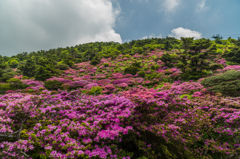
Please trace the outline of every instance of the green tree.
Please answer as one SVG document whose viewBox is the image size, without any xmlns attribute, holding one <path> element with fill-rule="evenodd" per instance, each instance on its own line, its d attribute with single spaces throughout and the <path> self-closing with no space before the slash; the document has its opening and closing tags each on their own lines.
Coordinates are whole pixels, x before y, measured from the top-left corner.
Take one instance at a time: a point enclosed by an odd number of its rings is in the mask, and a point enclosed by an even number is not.
<svg viewBox="0 0 240 159">
<path fill-rule="evenodd" d="M 36 71 L 36 65 L 35 61 L 31 58 L 29 58 L 26 62 L 26 63 L 23 69 L 23 75 L 26 76 L 30 77 L 34 77 L 34 75 Z"/>
<path fill-rule="evenodd" d="M 176 60 L 176 56 L 168 53 L 164 53 L 166 54 L 163 54 L 160 58 L 161 61 L 165 63 L 165 65 L 169 67 L 173 67 L 173 64 L 172 63 Z"/>
<path fill-rule="evenodd" d="M 166 40 L 165 45 L 165 49 L 169 51 L 170 50 L 174 47 L 173 46 L 170 40 Z"/>
<path fill-rule="evenodd" d="M 183 47 L 185 51 L 179 54 L 180 58 L 178 64 L 175 65 L 180 68 L 183 73 L 181 76 L 186 79 L 197 79 L 207 74 L 203 71 L 205 70 L 209 70 L 211 69 L 210 64 L 211 63 L 207 60 L 211 58 L 209 54 L 209 50 L 206 50 L 207 48 L 211 46 L 211 41 L 208 39 L 204 39 L 204 38 L 197 40 L 196 39 L 193 43 L 193 38 L 180 38 L 182 39 Z M 190 49 L 190 51 L 186 51 L 189 49 Z"/>
<path fill-rule="evenodd" d="M 1 78 L 4 72 L 4 68 L 5 70 L 7 66 L 3 61 L 0 61 L 0 78 Z"/>
<path fill-rule="evenodd" d="M 14 59 L 15 60 L 10 61 L 10 64 L 9 64 L 11 68 L 16 68 L 18 65 L 18 61 Z"/>
<path fill-rule="evenodd" d="M 52 74 L 51 73 L 46 67 L 40 66 L 37 70 L 34 77 L 36 78 L 34 79 L 41 81 L 45 81 L 47 79 L 52 77 Z"/>
<path fill-rule="evenodd" d="M 187 38 L 181 37 L 182 47 L 185 51 L 186 53 L 187 51 L 192 43 L 193 43 L 193 39 L 195 38 Z"/>
<path fill-rule="evenodd" d="M 226 50 L 223 55 L 223 56 L 227 61 L 235 63 L 240 64 L 240 48 L 238 47 L 233 47 L 229 50 Z"/>
</svg>

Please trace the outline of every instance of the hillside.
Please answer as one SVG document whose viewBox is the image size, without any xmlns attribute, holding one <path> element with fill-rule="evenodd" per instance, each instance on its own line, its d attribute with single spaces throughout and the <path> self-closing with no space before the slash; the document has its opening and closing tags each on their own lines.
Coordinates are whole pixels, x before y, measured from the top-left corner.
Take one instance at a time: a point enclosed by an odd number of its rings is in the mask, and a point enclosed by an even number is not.
<svg viewBox="0 0 240 159">
<path fill-rule="evenodd" d="M 238 159 L 240 154 L 240 39 L 215 40 L 186 38 L 176 39 L 172 37 L 135 40 L 128 43 L 100 42 L 78 45 L 74 47 L 60 48 L 20 54 L 10 57 L 0 57 L 0 122 L 0 156 L 5 158 L 118 158 L 149 159 L 153 158 L 168 159 L 217 159 L 221 158 Z"/>
</svg>

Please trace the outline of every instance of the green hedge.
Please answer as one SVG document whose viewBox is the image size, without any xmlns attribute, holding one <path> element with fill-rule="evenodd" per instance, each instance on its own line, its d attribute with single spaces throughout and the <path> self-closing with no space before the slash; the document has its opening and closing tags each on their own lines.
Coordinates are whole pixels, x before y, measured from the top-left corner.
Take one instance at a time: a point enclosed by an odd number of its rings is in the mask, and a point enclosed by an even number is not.
<svg viewBox="0 0 240 159">
<path fill-rule="evenodd" d="M 204 87 L 207 87 L 209 91 L 215 92 L 219 92 L 226 96 L 229 96 L 236 97 L 240 96 L 240 71 L 230 70 L 220 75 L 216 75 L 216 76 L 209 77 L 203 80 L 201 83 Z"/>
</svg>

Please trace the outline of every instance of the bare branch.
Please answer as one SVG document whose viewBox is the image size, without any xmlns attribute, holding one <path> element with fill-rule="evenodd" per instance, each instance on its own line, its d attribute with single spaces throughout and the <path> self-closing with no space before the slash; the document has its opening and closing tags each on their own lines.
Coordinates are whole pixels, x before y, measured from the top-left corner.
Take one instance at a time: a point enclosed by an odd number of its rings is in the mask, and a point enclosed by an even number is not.
<svg viewBox="0 0 240 159">
<path fill-rule="evenodd" d="M 29 155 L 28 155 L 24 152 L 21 151 L 20 153 L 27 157 L 29 157 Z"/>
</svg>

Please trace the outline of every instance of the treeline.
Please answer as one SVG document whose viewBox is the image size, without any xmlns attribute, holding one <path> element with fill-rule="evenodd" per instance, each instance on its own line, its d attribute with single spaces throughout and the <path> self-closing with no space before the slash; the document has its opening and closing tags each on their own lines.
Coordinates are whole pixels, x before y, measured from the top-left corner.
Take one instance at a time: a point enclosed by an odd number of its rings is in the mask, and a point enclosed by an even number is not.
<svg viewBox="0 0 240 159">
<path fill-rule="evenodd" d="M 31 78 L 33 77 L 37 80 L 44 80 L 53 76 L 61 74 L 63 72 L 60 70 L 65 70 L 72 66 L 76 63 L 91 61 L 91 65 L 97 65 L 100 61 L 101 58 L 108 58 L 110 57 L 114 59 L 116 57 L 120 54 L 127 55 L 133 55 L 136 53 L 143 54 L 147 55 L 148 52 L 157 49 L 165 50 L 169 51 L 173 50 L 185 50 L 185 54 L 187 53 L 186 49 L 199 49 L 197 47 L 201 46 L 200 49 L 207 49 L 208 48 L 215 49 L 216 52 L 222 54 L 225 59 L 228 60 L 229 64 L 240 64 L 240 48 L 239 50 L 240 43 L 240 39 L 237 40 L 229 38 L 225 40 L 216 39 L 215 41 L 211 41 L 206 39 L 194 40 L 190 38 L 185 38 L 191 40 L 187 47 L 186 42 L 177 39 L 173 37 L 167 37 L 165 38 L 156 38 L 139 40 L 135 40 L 128 42 L 122 44 L 114 42 L 98 42 L 83 44 L 78 45 L 70 47 L 53 49 L 47 50 L 49 51 L 43 50 L 29 53 L 25 52 L 10 57 L 4 56 L 3 58 L 0 54 L 0 81 L 5 82 L 9 79 L 16 75 L 23 75 L 27 78 Z M 207 41 L 206 46 L 202 46 L 202 44 L 197 44 L 198 43 L 206 43 L 202 41 Z M 193 43 L 198 45 L 190 46 Z M 16 67 L 18 71 L 13 71 Z M 180 68 L 185 66 L 179 66 Z"/>
</svg>

